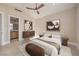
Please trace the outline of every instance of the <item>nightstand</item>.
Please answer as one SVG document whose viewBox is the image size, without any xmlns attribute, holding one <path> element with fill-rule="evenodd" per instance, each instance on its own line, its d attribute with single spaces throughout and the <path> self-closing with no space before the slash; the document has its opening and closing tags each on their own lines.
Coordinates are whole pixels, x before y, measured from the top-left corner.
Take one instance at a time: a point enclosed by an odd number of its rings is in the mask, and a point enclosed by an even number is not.
<svg viewBox="0 0 79 59">
<path fill-rule="evenodd" d="M 70 40 L 66 37 L 62 37 L 62 45 L 67 46 L 68 46 L 68 40 Z"/>
</svg>

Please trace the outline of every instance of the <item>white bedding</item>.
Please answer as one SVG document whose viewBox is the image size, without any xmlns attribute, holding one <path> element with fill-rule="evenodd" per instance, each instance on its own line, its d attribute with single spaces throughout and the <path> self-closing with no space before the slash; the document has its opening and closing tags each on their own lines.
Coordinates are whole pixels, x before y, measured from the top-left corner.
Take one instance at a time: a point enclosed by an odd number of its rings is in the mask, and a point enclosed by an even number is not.
<svg viewBox="0 0 79 59">
<path fill-rule="evenodd" d="M 43 48 L 44 49 L 46 54 L 49 55 L 57 56 L 58 55 L 58 51 L 55 46 L 54 46 L 42 41 L 41 40 L 52 42 L 54 42 L 60 46 L 61 48 L 61 39 L 59 38 L 55 38 L 43 37 L 38 38 L 41 39 L 39 40 L 36 38 L 32 38 L 30 43 L 36 44 L 37 45 Z"/>
<path fill-rule="evenodd" d="M 57 38 L 51 37 L 53 38 L 45 37 L 40 37 L 41 40 L 50 41 L 50 42 L 54 42 L 59 45 L 60 45 L 61 48 L 61 38 Z"/>
<path fill-rule="evenodd" d="M 44 49 L 46 55 L 47 54 L 49 56 L 54 55 L 52 56 L 57 56 L 58 54 L 58 53 L 57 49 L 53 46 L 42 41 L 35 39 L 30 42 L 31 43 L 32 43 L 41 47 Z"/>
<path fill-rule="evenodd" d="M 69 47 L 63 46 L 62 46 L 60 50 L 60 54 L 57 56 L 72 56 L 71 49 Z M 25 43 L 25 44 L 19 46 L 20 50 L 24 56 L 30 56 L 25 50 L 25 46 L 29 43 Z M 54 52 L 52 53 L 51 51 L 51 56 L 55 56 Z M 50 56 L 47 54 L 45 54 L 45 56 Z M 36 42 L 35 41 L 35 43 L 36 43 Z M 50 46 L 50 48 L 51 48 L 51 47 Z"/>
<path fill-rule="evenodd" d="M 28 55 L 29 57 L 29 54 L 25 51 L 25 47 L 27 44 L 32 43 L 39 46 L 43 48 L 45 52 L 45 55 L 50 56 L 66 56 L 67 55 L 71 56 L 71 54 L 72 56 L 71 51 L 69 47 L 63 47 L 61 44 L 61 39 L 59 38 L 60 39 L 56 38 L 58 39 L 54 38 L 42 37 L 40 38 L 41 40 L 38 40 L 36 36 L 35 38 L 32 38 L 30 42 L 26 44 L 25 43 L 22 47 L 21 45 L 21 51 L 22 51 L 24 55 Z M 43 40 L 57 43 L 59 46 L 60 44 L 61 49 L 60 50 L 60 54 L 58 54 L 58 51 L 55 46 L 49 44 L 43 41 L 40 41 Z"/>
</svg>

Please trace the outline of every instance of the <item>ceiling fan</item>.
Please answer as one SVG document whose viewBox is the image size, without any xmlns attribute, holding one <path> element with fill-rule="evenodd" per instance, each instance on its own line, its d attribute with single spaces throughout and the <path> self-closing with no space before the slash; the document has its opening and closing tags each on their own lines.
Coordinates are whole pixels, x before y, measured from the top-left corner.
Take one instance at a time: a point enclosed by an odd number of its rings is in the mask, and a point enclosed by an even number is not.
<svg viewBox="0 0 79 59">
<path fill-rule="evenodd" d="M 37 14 L 39 14 L 41 13 L 37 10 L 43 7 L 45 5 L 43 3 L 38 6 L 37 7 L 37 3 L 34 5 L 36 5 L 35 8 L 26 7 L 26 9 L 35 10 L 36 10 Z"/>
</svg>

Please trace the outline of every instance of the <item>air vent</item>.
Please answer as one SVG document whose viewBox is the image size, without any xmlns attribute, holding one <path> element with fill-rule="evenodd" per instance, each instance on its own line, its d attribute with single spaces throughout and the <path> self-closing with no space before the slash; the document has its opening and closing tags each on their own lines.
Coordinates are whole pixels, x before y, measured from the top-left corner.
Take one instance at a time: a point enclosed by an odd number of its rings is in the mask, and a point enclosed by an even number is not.
<svg viewBox="0 0 79 59">
<path fill-rule="evenodd" d="M 22 12 L 22 11 L 16 8 L 14 9 L 17 11 Z"/>
</svg>

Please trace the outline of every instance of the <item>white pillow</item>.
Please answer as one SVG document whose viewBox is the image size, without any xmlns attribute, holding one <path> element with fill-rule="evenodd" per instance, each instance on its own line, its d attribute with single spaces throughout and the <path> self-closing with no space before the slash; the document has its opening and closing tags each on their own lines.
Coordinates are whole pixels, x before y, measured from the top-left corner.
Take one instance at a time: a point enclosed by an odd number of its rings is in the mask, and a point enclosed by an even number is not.
<svg viewBox="0 0 79 59">
<path fill-rule="evenodd" d="M 47 33 L 43 35 L 46 37 L 51 36 L 53 36 L 51 34 Z"/>
<path fill-rule="evenodd" d="M 61 38 L 61 35 L 56 34 L 52 34 L 52 37 L 55 38 Z"/>
<path fill-rule="evenodd" d="M 30 40 L 37 38 L 39 38 L 39 36 L 33 36 L 35 37 L 31 37 Z"/>
</svg>

